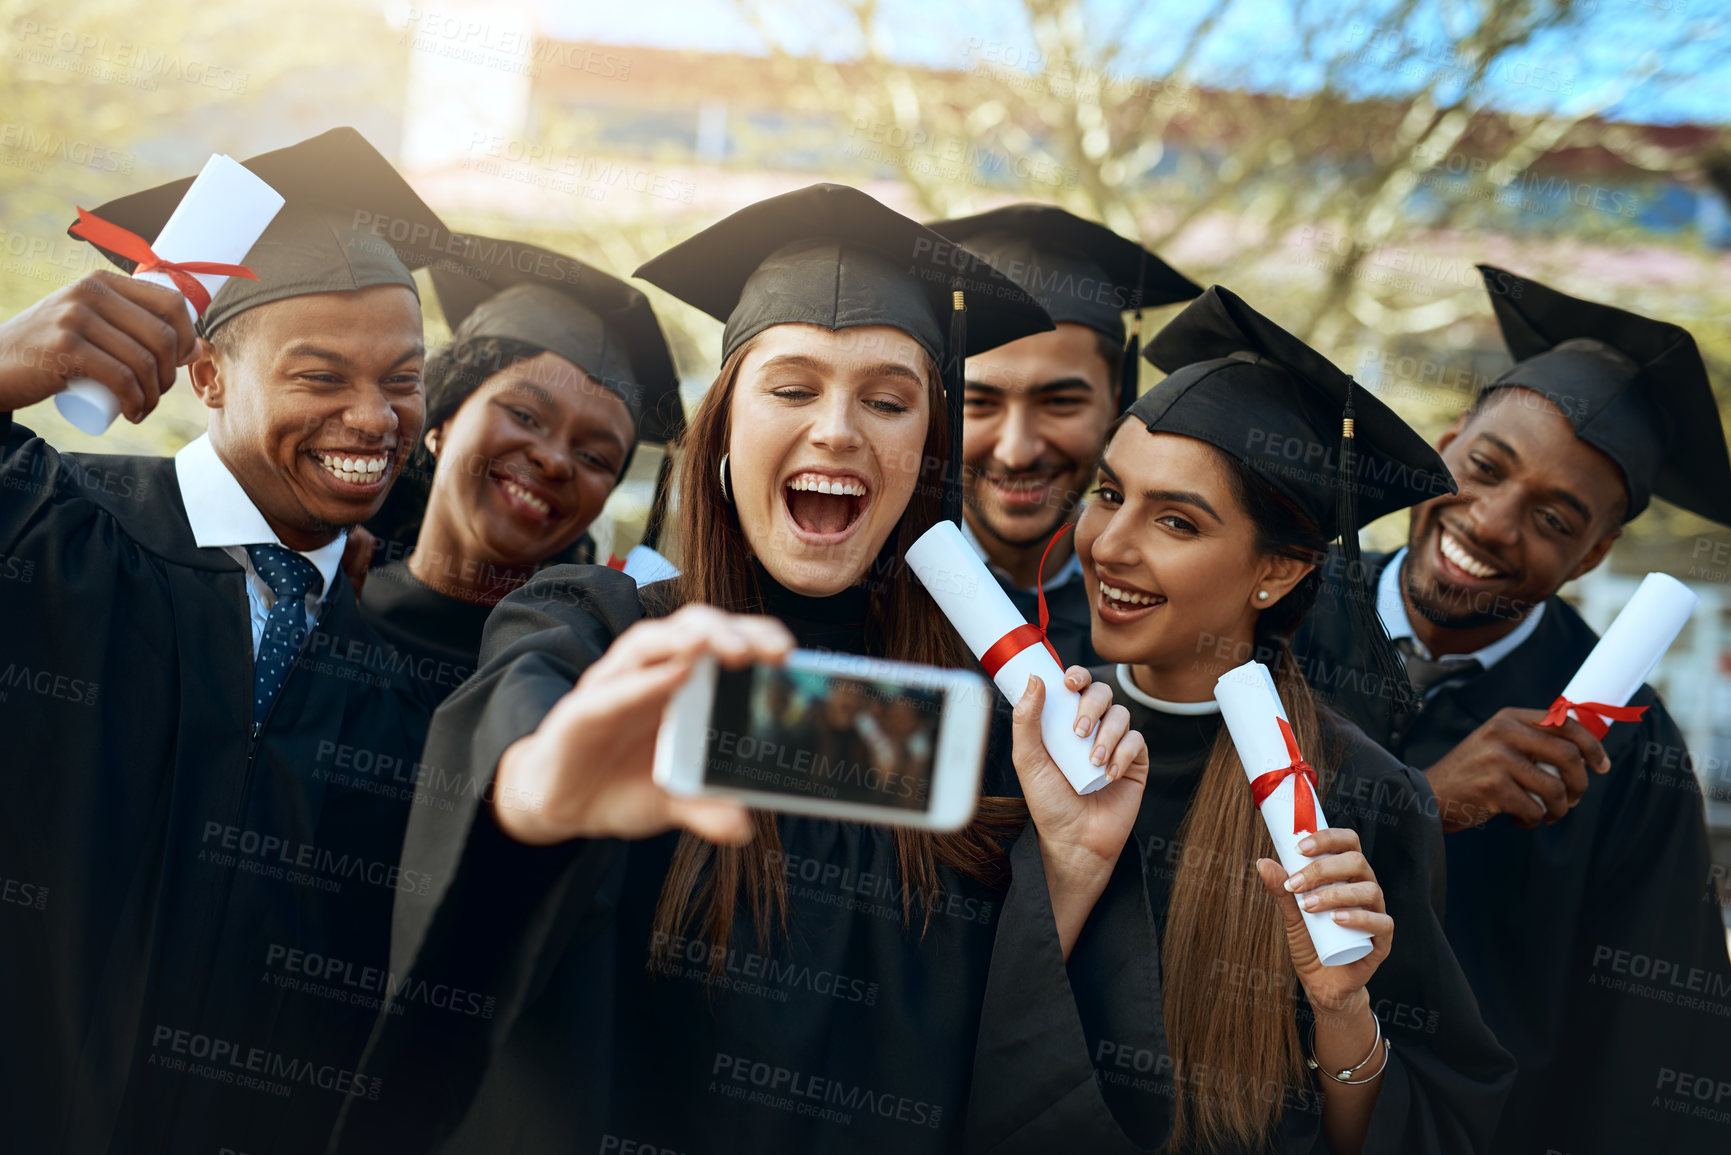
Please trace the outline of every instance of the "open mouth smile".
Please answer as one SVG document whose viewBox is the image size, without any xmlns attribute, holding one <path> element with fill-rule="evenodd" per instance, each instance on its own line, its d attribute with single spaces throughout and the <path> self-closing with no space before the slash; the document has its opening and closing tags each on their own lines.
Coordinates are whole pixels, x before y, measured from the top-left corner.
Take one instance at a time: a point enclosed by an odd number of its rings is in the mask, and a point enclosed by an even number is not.
<svg viewBox="0 0 1731 1155">
<path fill-rule="evenodd" d="M 372 492 L 383 486 L 393 454 L 387 450 L 368 453 L 313 451 L 309 454 L 328 477 L 339 483 L 337 488 L 358 492 Z"/>
<path fill-rule="evenodd" d="M 530 520 L 546 523 L 554 521 L 560 514 L 560 509 L 543 490 L 502 469 L 496 469 L 489 472 L 489 477 L 497 485 L 511 507 L 517 512 Z"/>
<path fill-rule="evenodd" d="M 1507 576 L 1504 572 L 1473 554 L 1459 538 L 1438 526 L 1437 553 L 1438 568 L 1449 580 L 1458 584 L 1469 584 L 1488 581 Z"/>
<path fill-rule="evenodd" d="M 1127 624 L 1147 616 L 1168 600 L 1163 596 L 1116 581 L 1098 578 L 1097 585 L 1096 609 L 1102 620 L 1110 624 Z"/>
<path fill-rule="evenodd" d="M 814 544 L 833 544 L 847 539 L 861 523 L 872 498 L 869 484 L 859 474 L 845 471 L 802 470 L 791 475 L 783 484 L 784 504 L 789 522 L 797 537 Z"/>
</svg>

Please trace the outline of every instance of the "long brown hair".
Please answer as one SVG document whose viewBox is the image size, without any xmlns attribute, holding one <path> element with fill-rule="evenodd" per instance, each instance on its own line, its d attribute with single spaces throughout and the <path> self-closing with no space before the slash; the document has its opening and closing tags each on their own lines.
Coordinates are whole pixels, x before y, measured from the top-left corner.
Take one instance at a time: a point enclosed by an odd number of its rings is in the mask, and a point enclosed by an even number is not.
<svg viewBox="0 0 1731 1155">
<path fill-rule="evenodd" d="M 704 602 L 732 612 L 761 613 L 765 605 L 736 508 L 721 497 L 718 477 L 722 457 L 729 451 L 731 403 L 743 361 L 754 343 L 748 340 L 727 359 L 681 441 L 678 520 L 682 553 L 675 602 Z M 743 896 L 751 913 L 759 946 L 767 945 L 772 927 L 786 932 L 789 900 L 775 815 L 756 811 L 752 816 L 754 838 L 745 848 L 717 847 L 688 833 L 680 835 L 655 912 L 652 963 L 668 956 L 671 941 L 694 924 L 693 935 L 710 943 L 712 971 L 723 966 L 736 909 Z M 949 433 L 938 368 L 928 360 L 924 368 L 930 416 L 917 480 L 907 507 L 866 573 L 870 621 L 883 624 L 879 657 L 953 668 L 970 668 L 978 665 L 905 563 L 906 550 L 940 517 Z M 975 822 L 957 833 L 939 835 L 899 828 L 895 831 L 897 867 L 901 879 L 904 925 L 911 925 L 916 903 L 924 907 L 924 924 L 929 924 L 940 864 L 987 883 L 997 882 L 1007 870 L 1002 842 L 1026 819 L 1020 800 L 983 798 Z"/>
<path fill-rule="evenodd" d="M 1222 726 L 1175 839 L 1182 851 L 1172 889 L 1161 952 L 1165 1024 L 1178 1089 L 1171 1150 L 1211 1150 L 1240 1145 L 1256 1151 L 1270 1147 L 1290 1089 L 1307 1087 L 1296 1013 L 1297 986 L 1282 916 L 1255 872 L 1255 860 L 1276 853 L 1246 788 L 1246 774 L 1229 735 Z M 1316 600 L 1322 581 L 1320 563 L 1291 592 L 1257 617 L 1254 658 L 1269 664 L 1301 751 L 1314 766 L 1324 798 L 1333 779 L 1338 735 L 1319 708 L 1287 640 Z M 1321 563 L 1327 545 L 1315 523 L 1278 490 L 1229 454 L 1221 453 L 1238 500 L 1256 529 L 1258 553 Z"/>
</svg>

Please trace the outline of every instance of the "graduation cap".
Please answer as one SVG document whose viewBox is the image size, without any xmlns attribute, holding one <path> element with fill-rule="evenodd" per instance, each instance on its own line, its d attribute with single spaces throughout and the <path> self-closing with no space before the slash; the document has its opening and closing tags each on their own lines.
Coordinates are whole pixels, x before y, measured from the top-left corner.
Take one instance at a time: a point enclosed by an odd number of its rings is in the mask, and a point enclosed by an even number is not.
<svg viewBox="0 0 1731 1155">
<path fill-rule="evenodd" d="M 684 431 L 684 413 L 678 394 L 679 380 L 669 348 L 648 299 L 629 283 L 566 255 L 528 243 L 471 236 L 463 261 L 434 265 L 430 276 L 455 343 L 489 337 L 509 339 L 534 345 L 567 359 L 623 400 L 637 425 L 639 441 L 666 443 Z M 438 404 L 429 398 L 429 423 Z"/>
<path fill-rule="evenodd" d="M 1127 410 L 1150 431 L 1185 435 L 1209 443 L 1246 465 L 1299 507 L 1327 539 L 1340 538 L 1349 607 L 1380 671 L 1397 690 L 1406 685 L 1404 666 L 1382 628 L 1359 556 L 1358 533 L 1363 523 L 1457 488 L 1439 454 L 1392 410 L 1317 351 L 1261 315 L 1228 290 L 1213 285 L 1149 341 L 1145 356 L 1170 374 Z"/>
<path fill-rule="evenodd" d="M 418 293 L 409 271 L 464 249 L 465 240 L 454 236 L 381 154 L 353 128 L 343 127 L 242 163 L 284 197 L 286 203 L 244 261 L 258 279 L 229 278 L 200 318 L 199 332 L 207 337 L 227 321 L 253 307 L 296 296 L 358 289 L 383 284 L 400 285 Z M 96 216 L 153 242 L 193 182 L 191 176 L 116 199 L 93 211 Z M 131 274 L 135 262 L 97 246 L 111 262 Z"/>
<path fill-rule="evenodd" d="M 1717 523 L 1731 525 L 1731 460 L 1704 362 L 1691 335 L 1682 327 L 1569 295 L 1490 265 L 1479 265 L 1498 324 L 1515 365 L 1481 390 L 1481 396 L 1497 389 L 1520 386 L 1548 398 L 1572 423 L 1577 437 L 1608 455 L 1620 468 L 1629 495 L 1625 522 L 1641 513 L 1654 495 Z"/>
<path fill-rule="evenodd" d="M 723 360 L 751 338 L 776 324 L 803 323 L 832 329 L 877 325 L 896 327 L 914 339 L 943 371 L 951 441 L 944 516 L 959 522 L 962 368 L 966 357 L 1054 326 L 1036 300 L 977 256 L 853 187 L 820 184 L 764 200 L 737 212 L 642 265 L 635 274 L 725 323 Z"/>
<path fill-rule="evenodd" d="M 1143 308 L 1193 299 L 1204 291 L 1153 252 L 1101 225 L 1054 206 L 1026 202 L 963 218 L 932 222 L 931 229 L 977 253 L 1036 298 L 1055 322 L 1085 325 L 1118 344 L 1126 342 L 1122 312 L 1133 309 L 1136 317 L 1121 362 L 1118 411 L 1126 409 L 1139 395 L 1140 327 Z"/>
</svg>

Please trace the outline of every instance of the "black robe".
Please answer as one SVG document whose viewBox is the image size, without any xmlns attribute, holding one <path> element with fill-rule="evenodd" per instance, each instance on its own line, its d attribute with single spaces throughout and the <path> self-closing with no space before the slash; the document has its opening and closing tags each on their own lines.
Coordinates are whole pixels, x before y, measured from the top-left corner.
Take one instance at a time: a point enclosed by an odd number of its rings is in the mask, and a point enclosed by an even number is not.
<svg viewBox="0 0 1731 1155">
<path fill-rule="evenodd" d="M 1496 1152 L 1692 1152 L 1731 1149 L 1731 972 L 1720 908 L 1714 898 L 1703 804 L 1681 733 L 1651 688 L 1644 686 L 1631 703 L 1649 707 L 1641 722 L 1613 724 L 1604 742 L 1613 769 L 1604 776 L 1592 775 L 1582 801 L 1559 823 L 1525 831 L 1505 815 L 1447 838 L 1447 935 L 1473 986 L 1486 1020 L 1521 1066 L 1493 1148 Z M 1343 606 L 1327 587 L 1297 643 L 1309 680 L 1397 756 L 1420 769 L 1432 765 L 1504 706 L 1545 709 L 1562 690 L 1598 640 L 1571 606 L 1553 596 L 1533 634 L 1485 672 L 1438 688 L 1411 719 L 1394 718 L 1355 648 Z M 1718 1101 L 1696 1097 L 1703 1074 L 1727 1090 Z M 1374 583 L 1387 557 L 1368 558 Z"/>
<path fill-rule="evenodd" d="M 1177 836 L 1221 725 L 1220 715 L 1182 716 L 1155 711 L 1126 696 L 1113 665 L 1091 671 L 1127 709 L 1150 749 L 1150 776 L 1134 829 L 1134 845 L 1072 952 L 1070 978 L 1081 1017 L 1017 1018 L 1011 1011 L 1031 994 L 1066 981 L 1060 954 L 1025 952 L 994 964 L 975 1075 L 975 1110 L 1001 1123 L 990 1151 L 1157 1151 L 1164 1142 L 1177 1089 L 1223 1094 L 1222 1072 L 1174 1072 L 1162 1021 L 1159 950 L 1142 959 L 1125 957 L 1119 941 L 1139 915 L 1156 943 L 1163 937 L 1172 882 L 1186 849 Z M 1513 1063 L 1480 1019 L 1463 973 L 1448 949 L 1431 893 L 1442 841 L 1425 782 L 1342 720 L 1331 720 L 1327 752 L 1336 774 L 1322 802 L 1329 824 L 1356 829 L 1396 924 L 1393 950 L 1368 984 L 1372 1007 L 1392 1045 L 1364 1149 L 1367 1155 L 1417 1155 L 1480 1150 L 1487 1142 L 1512 1077 Z M 1100 1033 L 1092 1024 L 1124 1021 L 1099 1016 L 1096 990 L 1076 981 L 1077 967 L 1095 971 L 1110 957 L 1119 970 L 1135 968 L 1152 1025 L 1130 1036 Z M 1331 1084 L 1312 1074 L 1302 1084 L 1278 1089 L 1284 1106 L 1275 1149 L 1282 1153 L 1327 1152 L 1321 1133 L 1322 1092 Z M 1221 998 L 1256 998 L 1263 986 L 1221 960 L 1219 984 Z M 1302 1036 L 1308 1039 L 1308 1006 L 1293 978 Z M 1025 1056 L 1042 1053 L 1046 1067 L 1037 1079 Z"/>
<path fill-rule="evenodd" d="M 493 607 L 457 599 L 425 585 L 411 573 L 405 560 L 370 569 L 359 600 L 362 619 L 405 658 L 405 667 L 425 688 L 435 702 L 441 702 L 476 670 L 483 630 Z"/>
<path fill-rule="evenodd" d="M 383 996 L 389 914 L 396 891 L 429 883 L 396 870 L 414 770 L 432 707 L 392 666 L 387 648 L 362 624 L 346 577 L 324 599 L 319 622 L 255 738 L 251 716 L 252 648 L 244 570 L 222 550 L 195 546 L 171 459 L 61 454 L 0 414 L 0 553 L 13 577 L 0 592 L 0 763 L 8 782 L 0 817 L 0 876 L 22 899 L 0 905 L 0 1147 L 10 1152 L 303 1152 L 319 1148 L 345 1098 L 378 1090 L 354 1073 Z"/>
<path fill-rule="evenodd" d="M 893 834 L 888 828 L 787 816 L 776 819 L 790 901 L 789 925 L 760 944 L 742 903 L 718 982 L 705 982 L 712 956 L 699 942 L 675 943 L 673 967 L 650 968 L 651 920 L 675 837 L 528 848 L 503 836 L 486 805 L 459 812 L 423 809 L 412 819 L 403 866 L 451 881 L 429 898 L 406 894 L 398 905 L 392 957 L 414 960 L 414 980 L 480 995 L 482 1012 L 468 1015 L 413 1006 L 384 1020 L 364 1067 L 413 1098 L 350 1103 L 336 1149 L 548 1152 L 616 1150 L 627 1141 L 680 1152 L 931 1152 L 957 1150 L 963 1141 L 980 1003 L 994 951 L 1022 949 L 999 928 L 1005 908 L 1044 909 L 1047 933 L 1056 941 L 1039 873 L 1018 867 L 1006 891 L 940 867 L 937 893 L 913 888 L 912 925 L 905 926 Z M 591 567 L 549 571 L 500 603 L 489 626 L 480 673 L 445 702 L 435 719 L 422 776 L 435 767 L 464 780 L 463 797 L 483 797 L 502 751 L 534 727 L 614 638 L 656 604 L 665 586 L 639 591 L 623 573 Z M 855 652 L 868 649 L 863 598 L 803 599 L 780 590 L 767 604 L 805 646 Z M 988 759 L 986 793 L 1017 793 L 1002 741 Z M 1024 864 L 1034 840 L 1026 825 L 1014 852 Z"/>
<path fill-rule="evenodd" d="M 1101 661 L 1092 646 L 1090 605 L 1092 597 L 1083 574 L 1078 571 L 1066 582 L 1045 592 L 1049 616 L 1047 635 L 1065 668 L 1075 665 L 1092 667 Z M 1027 621 L 1038 624 L 1038 593 L 1016 588 L 1001 574 L 994 570 L 1000 585 Z"/>
</svg>

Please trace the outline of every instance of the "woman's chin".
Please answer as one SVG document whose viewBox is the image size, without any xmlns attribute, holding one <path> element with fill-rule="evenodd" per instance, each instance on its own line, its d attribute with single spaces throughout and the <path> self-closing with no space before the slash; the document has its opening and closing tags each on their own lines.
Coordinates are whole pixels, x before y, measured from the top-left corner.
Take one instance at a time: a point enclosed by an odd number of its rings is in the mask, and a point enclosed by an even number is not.
<svg viewBox="0 0 1731 1155">
<path fill-rule="evenodd" d="M 771 555 L 759 555 L 760 564 L 776 582 L 793 593 L 811 597 L 825 597 L 837 594 L 858 583 L 864 576 L 866 567 L 853 559 L 839 556 L 820 560 Z"/>
</svg>

